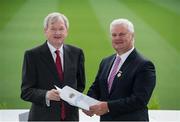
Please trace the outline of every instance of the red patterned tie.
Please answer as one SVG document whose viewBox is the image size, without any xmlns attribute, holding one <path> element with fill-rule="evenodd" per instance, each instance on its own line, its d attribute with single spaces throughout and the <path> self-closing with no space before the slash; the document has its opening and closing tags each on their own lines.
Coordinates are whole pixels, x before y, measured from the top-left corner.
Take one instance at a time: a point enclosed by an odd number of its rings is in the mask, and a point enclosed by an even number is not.
<svg viewBox="0 0 180 122">
<path fill-rule="evenodd" d="M 56 67 L 58 72 L 58 76 L 61 82 L 62 80 L 63 82 L 64 76 L 63 78 L 63 74 L 61 60 L 59 53 L 60 55 L 60 51 L 58 50 L 55 51 L 56 55 Z M 61 101 L 61 119 L 64 120 L 66 116 L 65 113 L 65 107 L 63 101 Z"/>
</svg>

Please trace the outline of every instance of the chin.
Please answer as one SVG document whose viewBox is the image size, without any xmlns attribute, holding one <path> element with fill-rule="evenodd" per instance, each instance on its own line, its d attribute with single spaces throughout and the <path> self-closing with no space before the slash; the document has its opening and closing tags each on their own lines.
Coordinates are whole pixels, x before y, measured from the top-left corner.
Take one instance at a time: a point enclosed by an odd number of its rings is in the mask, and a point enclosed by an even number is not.
<svg viewBox="0 0 180 122">
<path fill-rule="evenodd" d="M 124 47 L 121 45 L 115 45 L 114 48 L 118 50 L 120 50 Z"/>
<path fill-rule="evenodd" d="M 63 43 L 63 40 L 55 40 L 55 43 L 59 44 Z"/>
</svg>

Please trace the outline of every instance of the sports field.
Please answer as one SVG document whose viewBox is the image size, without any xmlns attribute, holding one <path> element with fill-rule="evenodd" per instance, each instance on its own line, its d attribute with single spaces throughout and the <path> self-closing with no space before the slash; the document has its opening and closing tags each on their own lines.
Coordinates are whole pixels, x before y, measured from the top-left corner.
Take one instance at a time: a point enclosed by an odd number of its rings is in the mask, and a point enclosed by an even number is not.
<svg viewBox="0 0 180 122">
<path fill-rule="evenodd" d="M 135 46 L 143 55 L 152 60 L 155 64 L 157 72 L 157 84 L 153 96 L 149 105 L 151 109 L 180 109 L 180 6 L 180 0 L 0 0 L 0 108 L 28 108 L 29 104 L 20 99 L 20 95 L 21 73 L 24 51 L 43 43 L 45 39 L 43 32 L 43 18 L 49 13 L 56 11 L 64 13 L 69 19 L 70 23 L 69 36 L 66 41 L 66 43 L 75 45 L 82 48 L 85 54 L 85 60 L 87 80 L 85 94 L 93 81 L 97 72 L 98 66 L 102 58 L 111 54 L 114 52 L 111 46 L 109 31 L 109 24 L 113 19 L 122 17 L 123 18 L 127 18 L 133 22 L 135 27 Z"/>
</svg>

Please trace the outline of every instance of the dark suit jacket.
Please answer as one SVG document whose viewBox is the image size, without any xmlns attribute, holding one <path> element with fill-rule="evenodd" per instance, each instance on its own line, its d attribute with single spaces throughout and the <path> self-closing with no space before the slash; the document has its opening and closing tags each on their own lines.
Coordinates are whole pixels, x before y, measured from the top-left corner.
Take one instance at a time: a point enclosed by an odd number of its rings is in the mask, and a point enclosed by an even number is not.
<svg viewBox="0 0 180 122">
<path fill-rule="evenodd" d="M 149 120 L 148 115 L 148 110 L 147 105 L 150 98 L 153 90 L 155 86 L 156 77 L 155 74 L 155 68 L 152 62 L 149 61 L 145 59 L 134 49 L 128 57 L 120 69 L 122 72 L 121 76 L 119 77 L 116 75 L 114 79 L 110 93 L 108 93 L 107 79 L 116 55 L 115 54 L 104 59 L 102 61 L 99 67 L 99 71 L 98 72 L 95 80 L 88 92 L 88 95 L 102 101 L 106 101 L 108 102 L 109 112 L 106 114 L 101 116 L 101 120 L 111 121 L 124 120 L 132 121 L 133 120 L 137 120 L 135 121 L 141 120 L 145 121 Z"/>
<path fill-rule="evenodd" d="M 82 50 L 76 47 L 64 44 L 64 81 L 59 81 L 58 75 L 55 63 L 52 56 L 50 51 L 46 42 L 42 45 L 33 49 L 29 50 L 25 52 L 22 73 L 21 98 L 26 101 L 32 102 L 32 104 L 29 115 L 29 120 L 61 120 L 60 115 L 60 102 L 51 101 L 50 103 L 50 107 L 47 107 L 45 100 L 45 97 L 47 90 L 55 89 L 54 85 L 56 85 L 60 87 L 61 88 L 66 85 L 67 85 L 81 92 L 83 92 L 83 91 L 85 87 L 85 80 L 84 59 L 84 55 Z M 75 120 L 79 120 L 79 116 L 78 109 L 64 102 L 67 114 L 66 112 L 66 120 L 72 121 Z"/>
</svg>

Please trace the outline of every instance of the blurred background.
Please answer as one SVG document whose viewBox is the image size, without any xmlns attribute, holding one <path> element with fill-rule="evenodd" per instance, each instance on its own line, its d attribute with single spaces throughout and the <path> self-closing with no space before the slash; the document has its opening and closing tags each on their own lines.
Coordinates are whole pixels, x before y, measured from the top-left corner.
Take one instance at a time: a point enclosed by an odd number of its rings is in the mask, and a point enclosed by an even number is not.
<svg viewBox="0 0 180 122">
<path fill-rule="evenodd" d="M 109 25 L 112 20 L 116 18 L 126 18 L 133 22 L 135 29 L 135 46 L 143 55 L 153 61 L 156 67 L 157 80 L 157 84 L 149 105 L 148 105 L 150 109 L 170 109 L 175 110 L 180 109 L 180 6 L 180 0 L 0 0 L 0 109 L 14 109 L 29 108 L 30 104 L 20 99 L 21 74 L 24 51 L 44 43 L 45 39 L 43 31 L 43 20 L 49 13 L 57 11 L 63 13 L 68 17 L 70 24 L 69 35 L 65 42 L 65 43 L 75 45 L 83 49 L 85 54 L 85 61 L 87 80 L 85 94 L 94 80 L 98 69 L 98 66 L 103 57 L 111 55 L 114 51 L 111 46 L 111 42 L 109 32 Z"/>
</svg>

